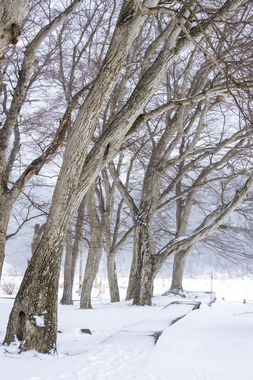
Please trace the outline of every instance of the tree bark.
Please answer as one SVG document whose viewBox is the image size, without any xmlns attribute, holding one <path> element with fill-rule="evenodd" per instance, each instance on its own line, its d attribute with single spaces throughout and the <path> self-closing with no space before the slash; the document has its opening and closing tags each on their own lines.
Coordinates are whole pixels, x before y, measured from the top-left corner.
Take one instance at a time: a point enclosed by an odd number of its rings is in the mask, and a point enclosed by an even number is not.
<svg viewBox="0 0 253 380">
<path fill-rule="evenodd" d="M 179 252 L 174 255 L 173 272 L 172 276 L 172 280 L 170 289 L 168 293 L 178 294 L 179 295 L 184 296 L 183 283 L 183 277 L 185 265 L 187 257 L 192 250 L 193 246 L 191 245 L 185 250 Z M 183 201 L 180 197 L 177 201 L 177 232 L 176 237 L 179 238 L 186 235 L 188 225 L 191 212 L 197 192 L 197 189 L 189 193 L 185 200 L 185 205 L 183 205 Z M 176 194 L 180 196 L 182 192 L 181 185 L 181 180 L 176 186 Z M 184 161 L 179 166 L 179 172 L 184 168 Z M 184 140 L 181 145 L 181 148 L 183 148 Z"/>
<path fill-rule="evenodd" d="M 66 255 L 64 269 L 64 282 L 63 295 L 60 303 L 64 305 L 73 305 L 73 300 L 72 300 L 74 280 L 75 270 L 78 256 L 80 249 L 80 244 L 82 244 L 83 230 L 83 226 L 85 207 L 85 196 L 78 210 L 76 223 L 75 228 L 75 232 L 74 241 L 72 245 L 72 230 L 71 225 L 67 231 L 66 242 Z"/>
<path fill-rule="evenodd" d="M 103 244 L 104 232 L 105 224 L 102 216 L 100 221 L 97 214 L 94 195 L 95 188 L 93 185 L 89 191 L 87 209 L 88 207 L 88 214 L 90 222 L 90 231 L 91 235 L 90 239 L 90 243 L 86 265 L 85 270 L 82 288 L 80 303 L 80 309 L 88 309 L 92 308 L 91 301 L 91 293 L 93 284 L 98 271 L 103 251 Z"/>
<path fill-rule="evenodd" d="M 174 255 L 173 272 L 172 276 L 172 280 L 170 289 L 166 294 L 170 293 L 177 294 L 183 296 L 184 296 L 183 281 L 183 277 L 185 265 L 187 257 L 191 250 L 187 249 L 186 250 L 178 252 L 178 253 Z"/>
<path fill-rule="evenodd" d="M 72 240 L 73 240 L 72 235 L 72 227 L 70 223 L 66 236 L 66 252 L 64 268 L 64 282 L 63 293 L 62 298 L 60 302 L 63 305 L 71 305 L 73 304 L 72 297 L 72 285 L 71 287 L 72 281 L 72 262 L 73 258 L 72 253 L 73 253 Z"/>
<path fill-rule="evenodd" d="M 115 259 L 115 255 L 111 254 L 107 256 L 107 270 L 109 287 L 111 302 L 118 302 L 120 301 L 120 297 L 118 284 L 116 266 Z"/>
<path fill-rule="evenodd" d="M 54 353 L 56 350 L 57 326 L 57 312 L 58 294 L 56 291 L 58 285 L 61 261 L 61 253 L 63 246 L 61 241 L 54 245 L 54 249 L 52 251 L 52 241 L 45 241 L 42 237 L 39 247 L 44 251 L 44 256 L 38 257 L 35 252 L 28 267 L 13 306 L 10 316 L 4 343 L 8 345 L 13 342 L 18 334 L 21 317 L 24 322 L 22 324 L 23 328 L 20 341 L 21 339 L 20 350 L 30 350 L 35 349 L 39 352 L 44 353 Z"/>
<path fill-rule="evenodd" d="M 126 297 L 126 301 L 134 298 L 135 288 L 137 281 L 137 255 L 136 244 L 136 240 L 134 237 L 133 253 L 130 271 L 129 279 L 127 289 Z"/>
<path fill-rule="evenodd" d="M 0 281 L 2 280 L 1 279 L 3 264 L 5 256 L 6 237 L 9 220 L 10 216 L 11 208 L 6 201 L 6 197 L 0 192 L 0 211 L 1 215 L 0 220 Z"/>
<path fill-rule="evenodd" d="M 29 0 L 1 0 L 0 3 L 0 61 L 3 57 L 4 53 L 7 49 L 10 44 L 16 44 L 21 33 L 27 16 L 29 11 Z"/>
<path fill-rule="evenodd" d="M 85 270 L 82 288 L 80 303 L 80 309 L 92 309 L 91 298 L 91 293 L 94 281 L 98 271 L 103 251 L 103 238 L 101 238 L 102 233 L 98 230 L 92 234 L 94 235 L 91 240 L 91 246 L 89 250 Z"/>
<path fill-rule="evenodd" d="M 73 289 L 75 273 L 76 265 L 78 256 L 80 249 L 80 244 L 82 244 L 83 234 L 83 226 L 85 210 L 86 202 L 86 197 L 84 197 L 79 207 L 77 215 L 77 219 L 75 227 L 75 234 L 73 246 L 72 256 L 71 277 L 71 288 L 70 293 L 73 294 Z"/>
<path fill-rule="evenodd" d="M 145 214 L 141 217 L 140 217 L 135 227 L 135 235 L 136 259 L 136 281 L 135 285 L 134 294 L 133 304 L 143 306 L 152 304 L 151 300 L 153 295 L 153 281 L 155 277 L 156 273 L 153 259 L 155 254 L 155 250 L 153 242 L 152 227 L 149 218 Z"/>
<path fill-rule="evenodd" d="M 34 228 L 34 234 L 33 239 L 31 245 L 32 256 L 34 254 L 41 238 L 41 236 L 44 230 L 45 226 L 45 224 L 41 225 L 40 224 L 36 224 Z"/>
</svg>

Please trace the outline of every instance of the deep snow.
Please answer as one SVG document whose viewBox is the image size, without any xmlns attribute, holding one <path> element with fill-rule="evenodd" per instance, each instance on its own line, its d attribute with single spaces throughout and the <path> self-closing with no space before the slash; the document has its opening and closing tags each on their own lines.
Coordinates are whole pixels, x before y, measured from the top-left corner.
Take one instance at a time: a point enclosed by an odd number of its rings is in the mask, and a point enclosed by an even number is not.
<svg viewBox="0 0 253 380">
<path fill-rule="evenodd" d="M 73 306 L 59 306 L 58 356 L 47 356 L 33 352 L 18 354 L 17 346 L 0 347 L 0 380 L 7 380 L 110 380 L 122 379 L 155 380 L 190 380 L 199 379 L 212 380 L 253 380 L 252 356 L 253 352 L 253 280 L 246 278 L 244 280 L 216 279 L 212 283 L 218 299 L 211 307 L 207 306 L 209 296 L 201 296 L 202 304 L 200 309 L 190 312 L 185 305 L 173 305 L 164 309 L 164 306 L 176 300 L 183 300 L 176 297 L 162 297 L 161 293 L 168 289 L 170 281 L 161 278 L 156 281 L 155 293 L 161 294 L 153 297 L 153 307 L 141 307 L 131 306 L 131 302 L 110 303 L 108 299 L 108 289 L 104 283 L 102 298 L 96 298 L 99 289 L 93 289 L 93 310 L 79 310 L 79 301 L 75 301 Z M 183 302 L 187 303 L 199 301 L 200 294 L 193 291 L 210 291 L 210 281 L 207 277 L 196 280 L 185 280 L 185 288 L 191 291 Z M 6 326 L 13 299 L 7 298 L 2 291 L 0 301 L 0 342 L 3 341 Z M 155 346 L 152 332 L 162 330 L 163 331 Z M 170 326 L 170 322 L 178 315 L 188 313 L 186 316 Z M 126 287 L 126 280 L 121 279 L 121 291 L 123 297 Z M 83 334 L 80 329 L 90 329 L 92 334 Z M 74 299 L 79 300 L 76 293 Z M 247 304 L 242 304 L 245 298 Z"/>
</svg>

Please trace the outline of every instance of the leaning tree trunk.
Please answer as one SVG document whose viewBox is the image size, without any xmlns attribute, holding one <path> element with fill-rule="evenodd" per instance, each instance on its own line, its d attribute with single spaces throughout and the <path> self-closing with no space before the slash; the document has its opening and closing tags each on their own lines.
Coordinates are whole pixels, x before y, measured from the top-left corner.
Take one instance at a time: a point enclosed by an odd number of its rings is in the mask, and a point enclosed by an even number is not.
<svg viewBox="0 0 253 380">
<path fill-rule="evenodd" d="M 102 66 L 84 103 L 80 108 L 69 135 L 61 169 L 58 177 L 44 234 L 40 243 L 28 267 L 17 295 L 10 315 L 4 344 L 9 344 L 15 340 L 20 320 L 22 319 L 22 346 L 24 350 L 34 349 L 42 353 L 48 353 L 56 350 L 57 322 L 57 309 L 58 283 L 63 246 L 67 228 L 74 214 L 77 210 L 86 190 L 80 183 L 82 170 L 86 157 L 86 153 L 100 114 L 118 79 L 127 56 L 134 40 L 147 18 L 138 13 L 133 17 L 129 17 L 129 13 L 132 14 L 132 9 L 129 5 L 129 1 L 124 1 L 123 6 L 112 39 Z M 89 181 L 95 180 L 96 172 Z M 111 148 L 109 143 L 105 153 Z M 106 158 L 109 154 L 104 154 L 104 162 Z"/>
<path fill-rule="evenodd" d="M 66 236 L 66 252 L 64 268 L 64 279 L 63 294 L 60 303 L 63 305 L 71 305 L 73 304 L 72 297 L 72 285 L 71 287 L 72 281 L 72 231 L 72 227 L 70 223 Z"/>
</svg>

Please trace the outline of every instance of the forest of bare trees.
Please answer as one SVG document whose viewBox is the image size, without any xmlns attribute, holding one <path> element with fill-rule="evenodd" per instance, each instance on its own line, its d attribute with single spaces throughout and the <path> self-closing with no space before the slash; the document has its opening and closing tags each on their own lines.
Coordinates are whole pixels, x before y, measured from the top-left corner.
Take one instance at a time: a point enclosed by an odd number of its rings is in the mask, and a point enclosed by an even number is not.
<svg viewBox="0 0 253 380">
<path fill-rule="evenodd" d="M 107 275 L 112 303 L 120 301 L 115 257 L 128 241 L 133 255 L 126 298 L 136 305 L 151 305 L 154 279 L 170 257 L 174 257 L 172 284 L 167 293 L 183 294 L 183 276 L 186 259 L 195 246 L 210 246 L 222 255 L 253 257 L 249 249 L 230 249 L 229 242 L 238 234 L 245 243 L 252 239 L 252 212 L 251 208 L 253 183 L 252 146 L 252 29 L 253 15 L 252 2 L 244 0 L 190 1 L 126 0 L 63 1 L 25 1 L 0 1 L 0 36 L 0 245 L 0 275 L 5 257 L 6 241 L 21 229 L 26 220 L 22 221 L 14 234 L 8 234 L 8 225 L 16 203 L 22 197 L 26 198 L 25 209 L 34 208 L 46 216 L 46 225 L 37 227 L 32 245 L 33 254 L 16 297 L 9 319 L 4 344 L 10 345 L 18 335 L 21 349 L 48 353 L 56 351 L 58 286 L 63 251 L 65 246 L 64 287 L 61 303 L 71 305 L 75 270 L 81 245 L 85 242 L 88 252 L 80 302 L 80 308 L 91 308 L 91 291 L 104 250 L 107 258 Z M 32 198 L 47 176 L 55 178 L 52 200 L 47 209 Z M 43 317 L 44 325 L 39 327 L 36 322 L 38 316 Z"/>
</svg>

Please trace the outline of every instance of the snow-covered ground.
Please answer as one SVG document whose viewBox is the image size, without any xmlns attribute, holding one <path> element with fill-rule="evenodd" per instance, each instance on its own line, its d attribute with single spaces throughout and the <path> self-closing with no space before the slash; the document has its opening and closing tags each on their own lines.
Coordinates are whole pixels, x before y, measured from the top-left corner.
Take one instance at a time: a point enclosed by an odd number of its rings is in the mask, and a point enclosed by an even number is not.
<svg viewBox="0 0 253 380">
<path fill-rule="evenodd" d="M 79 310 L 78 293 L 74 297 L 75 301 L 73 306 L 59 306 L 58 356 L 43 355 L 33 352 L 18 354 L 17 346 L 5 347 L 0 345 L 0 380 L 114 380 L 118 379 L 157 380 L 212 380 L 253 380 L 253 366 L 251 361 L 253 352 L 253 280 L 247 278 L 241 279 L 217 278 L 213 279 L 212 286 L 218 299 L 211 307 L 207 306 L 209 295 L 202 295 L 197 291 L 211 291 L 211 281 L 208 276 L 195 280 L 185 279 L 185 288 L 190 291 L 182 304 L 173 304 L 164 309 L 164 306 L 181 299 L 174 297 L 162 297 L 161 295 L 169 286 L 169 279 L 161 278 L 156 281 L 152 307 L 141 307 L 131 306 L 131 302 L 110 303 L 108 299 L 108 290 L 106 282 L 102 281 L 102 297 L 98 298 L 99 288 L 93 288 L 92 310 Z M 0 291 L 0 342 L 4 340 L 4 335 L 9 313 L 12 306 L 13 300 Z M 122 300 L 126 290 L 126 279 L 120 279 Z M 192 305 L 187 305 L 201 300 L 202 304 L 199 309 L 191 311 Z M 155 346 L 154 332 L 163 331 Z M 187 313 L 185 317 L 170 325 L 173 320 Z M 92 335 L 83 333 L 80 329 L 90 329 Z"/>
</svg>

